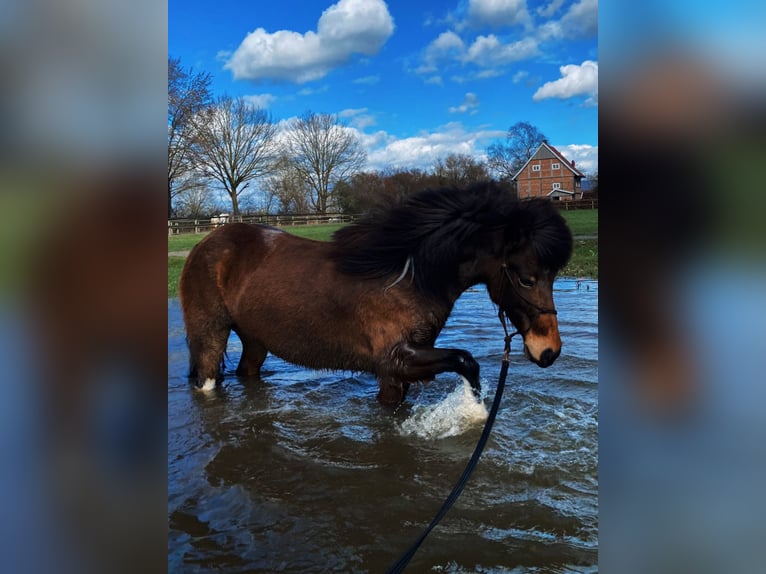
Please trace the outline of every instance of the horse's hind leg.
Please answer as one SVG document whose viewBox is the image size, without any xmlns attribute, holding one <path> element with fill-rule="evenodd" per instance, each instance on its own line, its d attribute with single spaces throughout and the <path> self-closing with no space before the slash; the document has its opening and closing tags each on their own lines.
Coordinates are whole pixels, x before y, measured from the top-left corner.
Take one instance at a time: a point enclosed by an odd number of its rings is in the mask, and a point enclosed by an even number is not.
<svg viewBox="0 0 766 574">
<path fill-rule="evenodd" d="M 187 337 L 190 354 L 190 377 L 194 377 L 196 386 L 205 391 L 212 390 L 218 381 L 222 380 L 222 365 L 230 330 L 228 327 L 220 327 L 208 330 L 202 335 L 190 332 Z"/>
<path fill-rule="evenodd" d="M 242 354 L 236 372 L 237 376 L 244 377 L 255 377 L 260 376 L 260 371 L 267 355 L 267 349 L 259 342 L 253 339 L 245 337 L 235 329 L 242 343 Z"/>
</svg>

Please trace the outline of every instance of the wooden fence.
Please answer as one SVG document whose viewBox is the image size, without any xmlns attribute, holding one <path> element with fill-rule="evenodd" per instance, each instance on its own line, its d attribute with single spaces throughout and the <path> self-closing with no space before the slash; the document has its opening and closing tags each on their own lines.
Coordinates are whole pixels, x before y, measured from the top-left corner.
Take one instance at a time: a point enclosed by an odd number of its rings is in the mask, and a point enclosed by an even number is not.
<svg viewBox="0 0 766 574">
<path fill-rule="evenodd" d="M 226 223 L 235 222 L 242 222 L 252 224 L 263 224 L 275 226 L 284 226 L 349 223 L 355 219 L 357 215 L 349 214 L 336 213 L 323 215 L 315 214 L 277 215 L 248 215 L 235 217 L 225 214 L 209 219 L 168 219 L 168 235 L 173 235 L 185 233 L 204 233 Z"/>
<path fill-rule="evenodd" d="M 592 198 L 594 199 L 584 199 L 565 201 L 555 201 L 552 203 L 561 210 L 573 210 L 594 209 L 598 209 L 598 199 Z"/>
<path fill-rule="evenodd" d="M 253 224 L 265 224 L 275 226 L 286 226 L 348 223 L 353 221 L 359 216 L 355 214 L 334 213 L 321 215 L 315 214 L 281 215 L 250 215 L 234 217 L 225 214 L 209 219 L 168 219 L 168 235 L 173 235 L 187 233 L 204 233 L 226 223 L 233 222 L 241 222 Z M 561 210 L 598 209 L 598 199 L 580 199 L 582 200 L 558 201 L 552 202 Z"/>
</svg>

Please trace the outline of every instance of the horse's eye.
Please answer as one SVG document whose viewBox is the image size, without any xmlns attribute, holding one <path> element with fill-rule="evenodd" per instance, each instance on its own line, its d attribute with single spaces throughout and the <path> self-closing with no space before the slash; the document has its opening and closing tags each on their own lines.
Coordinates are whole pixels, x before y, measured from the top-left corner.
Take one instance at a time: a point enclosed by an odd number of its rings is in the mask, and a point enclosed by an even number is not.
<svg viewBox="0 0 766 574">
<path fill-rule="evenodd" d="M 520 286 L 527 289 L 533 288 L 535 284 L 535 280 L 530 278 L 531 279 L 525 279 L 519 276 L 518 281 Z"/>
</svg>

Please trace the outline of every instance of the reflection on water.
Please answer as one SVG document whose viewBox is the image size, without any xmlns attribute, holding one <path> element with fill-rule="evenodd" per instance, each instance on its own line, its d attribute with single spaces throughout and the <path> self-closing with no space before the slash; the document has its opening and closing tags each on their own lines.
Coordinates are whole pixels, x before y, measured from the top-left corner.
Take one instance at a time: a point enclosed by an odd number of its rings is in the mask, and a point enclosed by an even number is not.
<svg viewBox="0 0 766 574">
<path fill-rule="evenodd" d="M 394 413 L 377 404 L 375 378 L 368 374 L 310 371 L 269 356 L 263 370 L 270 373 L 262 383 L 243 384 L 232 373 L 210 396 L 194 391 L 186 378 L 187 356 L 178 300 L 169 300 L 168 477 L 170 571 L 189 572 L 239 571 L 298 572 L 336 571 L 379 572 L 392 565 L 428 524 L 461 473 L 479 437 L 496 384 L 502 357 L 502 330 L 484 289 L 465 292 L 436 345 L 469 349 L 481 364 L 484 404 L 477 404 L 457 375 L 443 374 L 430 384 L 412 386 L 406 403 Z M 457 572 L 593 572 L 597 561 L 597 312 L 598 282 L 557 281 L 555 295 L 564 347 L 555 365 L 543 370 L 525 360 L 515 339 L 508 382 L 491 438 L 476 470 L 458 502 L 422 546 L 408 568 L 412 571 Z M 234 334 L 229 343 L 229 364 L 236 365 L 242 348 Z"/>
</svg>

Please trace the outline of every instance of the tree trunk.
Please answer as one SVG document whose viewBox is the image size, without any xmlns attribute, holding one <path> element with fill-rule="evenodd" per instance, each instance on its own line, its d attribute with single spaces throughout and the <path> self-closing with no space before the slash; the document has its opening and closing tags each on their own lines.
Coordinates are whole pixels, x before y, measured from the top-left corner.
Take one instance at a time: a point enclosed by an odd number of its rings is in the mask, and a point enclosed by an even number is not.
<svg viewBox="0 0 766 574">
<path fill-rule="evenodd" d="M 235 189 L 230 192 L 230 196 L 232 201 L 232 218 L 239 216 L 238 195 Z"/>
</svg>

